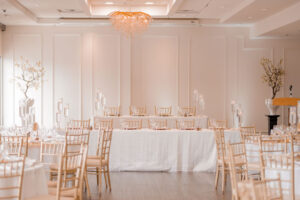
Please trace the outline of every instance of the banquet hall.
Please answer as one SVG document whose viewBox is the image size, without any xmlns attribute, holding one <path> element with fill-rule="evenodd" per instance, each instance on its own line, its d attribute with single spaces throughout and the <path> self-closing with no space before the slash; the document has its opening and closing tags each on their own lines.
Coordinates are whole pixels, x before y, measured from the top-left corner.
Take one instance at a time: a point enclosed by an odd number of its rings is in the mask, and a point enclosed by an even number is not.
<svg viewBox="0 0 300 200">
<path fill-rule="evenodd" d="M 300 0 L 0 0 L 0 199 L 38 200 L 63 199 L 85 200 L 92 199 L 115 200 L 163 200 L 226 199 L 243 200 L 300 199 L 300 80 L 298 76 L 300 72 Z"/>
</svg>

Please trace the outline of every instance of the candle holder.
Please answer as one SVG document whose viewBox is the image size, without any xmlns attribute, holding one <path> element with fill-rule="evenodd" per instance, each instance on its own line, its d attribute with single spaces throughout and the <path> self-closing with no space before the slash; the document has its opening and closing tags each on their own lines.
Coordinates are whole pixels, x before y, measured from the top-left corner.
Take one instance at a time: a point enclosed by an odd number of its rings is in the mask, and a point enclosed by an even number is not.
<svg viewBox="0 0 300 200">
<path fill-rule="evenodd" d="M 56 121 L 56 128 L 59 129 L 63 129 L 64 127 L 68 127 L 68 125 L 70 121 L 69 117 L 69 113 L 70 107 L 68 103 L 64 106 L 63 99 L 64 98 L 60 98 L 57 103 Z"/>
<path fill-rule="evenodd" d="M 106 103 L 106 99 L 105 97 L 100 90 L 101 89 L 97 89 L 95 101 L 95 108 L 94 112 L 96 116 L 104 116 L 104 110 Z"/>
</svg>

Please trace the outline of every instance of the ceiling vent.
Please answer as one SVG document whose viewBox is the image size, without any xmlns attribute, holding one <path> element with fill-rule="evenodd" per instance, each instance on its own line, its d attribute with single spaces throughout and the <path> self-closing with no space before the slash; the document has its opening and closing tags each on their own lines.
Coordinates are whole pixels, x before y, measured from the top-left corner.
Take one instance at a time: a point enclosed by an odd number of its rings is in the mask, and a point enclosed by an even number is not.
<svg viewBox="0 0 300 200">
<path fill-rule="evenodd" d="M 83 11 L 82 10 L 70 9 L 57 9 L 58 12 L 64 14 L 70 14 L 83 13 Z"/>
<path fill-rule="evenodd" d="M 198 11 L 185 9 L 186 10 L 178 10 L 177 9 L 176 14 L 199 14 L 199 12 Z"/>
</svg>

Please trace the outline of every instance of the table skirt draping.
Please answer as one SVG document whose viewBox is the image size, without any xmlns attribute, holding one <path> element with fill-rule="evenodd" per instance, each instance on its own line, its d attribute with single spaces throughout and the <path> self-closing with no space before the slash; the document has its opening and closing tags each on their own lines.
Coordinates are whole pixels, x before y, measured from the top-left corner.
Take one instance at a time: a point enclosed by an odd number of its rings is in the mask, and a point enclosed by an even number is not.
<svg viewBox="0 0 300 200">
<path fill-rule="evenodd" d="M 24 172 L 23 182 L 22 189 L 22 199 L 24 199 L 42 195 L 44 195 L 48 194 L 48 191 L 47 180 L 44 168 L 42 164 L 37 164 L 37 165 L 30 167 L 25 167 Z M 1 179 L 0 182 L 1 187 L 7 187 L 12 185 L 16 185 L 18 183 L 18 179 L 16 178 L 12 178 L 8 179 Z M 14 195 L 16 194 L 16 190 L 11 190 L 9 191 L 0 191 L 0 196 L 4 195 Z"/>
<path fill-rule="evenodd" d="M 151 119 L 165 119 L 167 120 L 168 128 L 176 128 L 176 120 L 185 120 L 183 119 L 190 120 L 194 120 L 195 122 L 195 126 L 198 127 L 203 128 L 207 128 L 208 124 L 208 117 L 203 115 L 204 116 L 193 116 L 189 117 L 173 116 L 159 117 L 161 116 L 119 116 L 121 117 L 115 116 L 109 116 L 105 117 L 97 116 L 95 117 L 102 119 L 112 119 L 113 121 L 113 128 L 117 129 L 121 128 L 121 121 L 125 119 L 141 119 L 142 121 L 142 127 L 145 128 L 149 128 L 148 125 L 148 120 Z"/>
<path fill-rule="evenodd" d="M 183 171 L 214 171 L 215 169 L 217 154 L 213 130 L 204 129 L 200 131 L 192 130 L 179 130 L 175 129 L 167 130 L 153 130 L 149 129 L 129 130 L 114 129 L 113 132 L 110 156 L 110 171 L 166 171 L 170 172 Z M 94 130 L 90 133 L 89 148 L 89 155 L 96 155 L 97 143 L 98 131 Z M 240 135 L 238 130 L 225 130 L 225 139 L 236 142 L 240 140 Z M 35 146 L 29 149 L 29 157 L 33 159 L 39 159 L 39 147 Z M 64 134 L 64 132 L 59 132 L 60 134 Z"/>
<path fill-rule="evenodd" d="M 158 131 L 148 129 L 134 130 L 123 130 L 115 129 L 113 132 L 112 143 L 110 155 L 110 171 L 167 171 L 171 172 L 182 171 L 214 171 L 215 167 L 217 154 L 213 130 L 207 130 L 198 131 L 192 130 L 168 130 Z M 91 134 L 90 141 L 89 154 L 95 154 L 97 141 L 97 131 L 92 131 Z M 239 141 L 240 137 L 239 131 L 235 130 L 227 130 L 225 134 L 226 139 L 235 142 Z"/>
</svg>

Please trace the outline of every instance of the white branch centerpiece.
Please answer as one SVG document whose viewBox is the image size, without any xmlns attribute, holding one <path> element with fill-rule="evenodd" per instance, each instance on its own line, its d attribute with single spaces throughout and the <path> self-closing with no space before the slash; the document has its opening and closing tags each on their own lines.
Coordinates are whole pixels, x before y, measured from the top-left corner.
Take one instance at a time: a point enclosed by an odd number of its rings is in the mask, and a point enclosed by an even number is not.
<svg viewBox="0 0 300 200">
<path fill-rule="evenodd" d="M 276 95 L 280 90 L 283 84 L 283 77 L 285 73 L 283 66 L 283 60 L 282 58 L 276 66 L 270 59 L 266 58 L 262 58 L 260 63 L 264 70 L 264 73 L 262 77 L 264 83 L 266 83 L 272 90 L 272 99 L 267 99 L 266 98 L 265 103 L 269 110 L 270 114 L 271 115 L 275 115 L 278 108 L 277 106 L 273 106 L 272 100 L 276 97 Z"/>
<path fill-rule="evenodd" d="M 196 113 L 197 111 L 199 115 L 201 115 L 205 108 L 205 103 L 202 93 L 201 95 L 197 89 L 196 88 L 193 92 L 193 98 L 195 103 L 196 109 Z"/>
<path fill-rule="evenodd" d="M 32 63 L 28 61 L 30 60 L 23 58 L 25 57 L 21 57 L 19 62 L 15 62 L 15 72 L 13 80 L 15 81 L 15 83 L 22 93 L 23 93 L 24 97 L 19 102 L 19 114 L 21 118 L 22 122 L 22 126 L 26 126 L 31 125 L 35 122 L 35 111 L 33 106 L 34 102 L 34 99 L 30 98 L 28 94 L 30 90 L 34 89 L 37 90 L 40 88 L 45 72 L 44 67 L 42 66 L 40 60 L 35 63 Z"/>
</svg>

